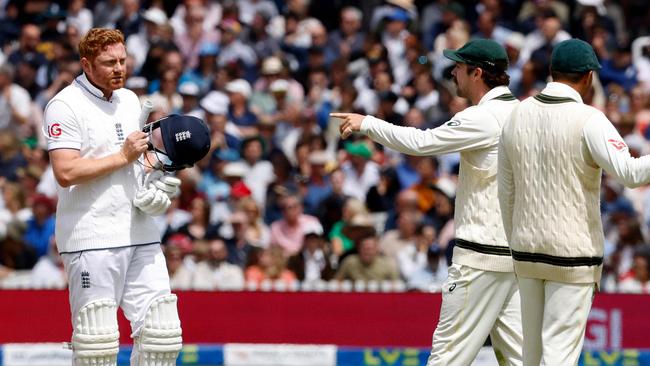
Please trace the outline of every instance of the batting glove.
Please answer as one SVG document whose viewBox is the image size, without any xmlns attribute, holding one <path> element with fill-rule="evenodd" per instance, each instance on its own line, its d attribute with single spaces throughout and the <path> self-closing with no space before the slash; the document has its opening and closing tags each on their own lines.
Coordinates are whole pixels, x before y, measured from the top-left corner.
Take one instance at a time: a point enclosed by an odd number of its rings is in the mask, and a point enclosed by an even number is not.
<svg viewBox="0 0 650 366">
<path fill-rule="evenodd" d="M 181 183 L 180 179 L 172 176 L 164 175 L 162 171 L 155 170 L 148 174 L 144 186 L 148 188 L 154 187 L 164 192 L 169 198 L 174 198 L 181 192 L 179 187 Z"/>
<path fill-rule="evenodd" d="M 154 187 L 149 188 L 144 188 L 138 191 L 133 201 L 134 206 L 138 208 L 142 211 L 152 216 L 159 216 L 166 212 L 172 202 L 165 192 Z"/>
</svg>

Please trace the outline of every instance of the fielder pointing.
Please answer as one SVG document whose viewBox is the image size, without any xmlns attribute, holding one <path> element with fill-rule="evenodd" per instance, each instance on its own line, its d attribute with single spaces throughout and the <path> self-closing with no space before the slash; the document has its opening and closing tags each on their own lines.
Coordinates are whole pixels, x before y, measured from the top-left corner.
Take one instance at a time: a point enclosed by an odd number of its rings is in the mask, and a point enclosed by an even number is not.
<svg viewBox="0 0 650 366">
<path fill-rule="evenodd" d="M 340 129 L 342 138 L 359 131 L 380 143 L 406 154 L 429 155 L 461 152 L 461 158 L 455 217 L 456 231 L 456 244 L 448 278 L 443 288 L 443 298 L 439 322 L 433 337 L 432 351 L 427 366 L 470 365 L 489 334 L 500 365 L 522 365 L 521 349 L 522 337 L 519 295 L 511 257 L 501 219 L 497 195 L 497 149 L 502 126 L 518 102 L 508 89 L 509 77 L 505 72 L 508 62 L 505 50 L 492 40 L 472 40 L 458 50 L 445 50 L 444 55 L 456 62 L 453 74 L 459 96 L 469 99 L 474 105 L 456 114 L 450 121 L 437 128 L 424 131 L 413 128 L 395 126 L 371 116 L 335 112 L 331 116 L 344 119 Z"/>
<path fill-rule="evenodd" d="M 584 334 L 594 292 L 601 277 L 604 243 L 600 212 L 600 186 L 602 169 L 626 185 L 632 187 L 650 182 L 650 156 L 633 159 L 623 139 L 601 111 L 583 103 L 582 97 L 590 91 L 594 71 L 601 68 L 591 45 L 583 41 L 572 39 L 557 44 L 551 56 L 551 73 L 553 80 L 541 93 L 522 102 L 513 112 L 503 131 L 499 152 L 499 198 L 521 294 L 524 343 L 523 348 L 524 366 L 553 365 L 576 365 L 582 349 Z"/>
<path fill-rule="evenodd" d="M 80 42 L 79 51 L 83 73 L 49 102 L 45 110 L 44 128 L 53 170 L 59 186 L 56 228 L 56 242 L 63 259 L 68 278 L 73 331 L 72 341 L 73 365 L 114 366 L 119 348 L 119 336 L 116 312 L 119 305 L 131 323 L 132 336 L 135 340 L 130 365 L 145 366 L 173 366 L 182 345 L 180 322 L 177 313 L 176 295 L 171 294 L 165 260 L 159 244 L 160 238 L 151 216 L 162 214 L 170 206 L 170 197 L 177 193 L 180 182 L 175 178 L 150 173 L 144 187 L 140 187 L 145 170 L 136 160 L 147 150 L 148 136 L 140 131 L 138 119 L 140 108 L 138 97 L 124 87 L 126 52 L 122 33 L 115 30 L 92 28 Z"/>
</svg>

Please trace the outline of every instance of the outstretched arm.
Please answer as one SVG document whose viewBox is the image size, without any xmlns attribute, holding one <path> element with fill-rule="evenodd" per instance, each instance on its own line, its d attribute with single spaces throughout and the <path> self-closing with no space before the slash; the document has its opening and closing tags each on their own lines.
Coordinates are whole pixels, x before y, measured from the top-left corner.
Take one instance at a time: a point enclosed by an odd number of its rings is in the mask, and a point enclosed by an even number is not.
<svg viewBox="0 0 650 366">
<path fill-rule="evenodd" d="M 343 120 L 340 127 L 341 137 L 346 138 L 355 132 L 361 132 L 380 144 L 409 155 L 432 155 L 486 148 L 497 143 L 500 131 L 497 123 L 490 123 L 486 120 L 494 117 L 490 115 L 486 116 L 481 116 L 479 111 L 473 108 L 469 108 L 457 114 L 449 121 L 439 127 L 432 129 L 422 130 L 411 127 L 396 126 L 380 119 L 374 117 L 351 113 L 332 113 L 331 116 Z"/>
</svg>

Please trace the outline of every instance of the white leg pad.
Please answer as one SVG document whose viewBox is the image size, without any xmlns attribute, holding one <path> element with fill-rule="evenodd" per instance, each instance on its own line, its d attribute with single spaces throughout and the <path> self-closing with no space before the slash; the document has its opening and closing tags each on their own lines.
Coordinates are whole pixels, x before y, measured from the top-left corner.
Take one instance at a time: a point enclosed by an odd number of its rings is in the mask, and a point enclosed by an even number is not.
<svg viewBox="0 0 650 366">
<path fill-rule="evenodd" d="M 176 295 L 171 294 L 155 299 L 152 303 L 149 308 L 145 317 L 145 322 L 140 334 L 136 339 L 131 360 L 132 366 L 172 366 L 176 365 L 176 360 L 182 347 L 182 331 L 177 310 L 177 299 Z"/>
<path fill-rule="evenodd" d="M 117 318 L 117 305 L 115 301 L 111 299 L 102 299 L 90 303 L 82 307 L 76 317 L 75 326 L 72 339 L 72 348 L 76 366 L 115 366 L 117 362 L 117 355 L 119 351 L 119 334 Z"/>
</svg>

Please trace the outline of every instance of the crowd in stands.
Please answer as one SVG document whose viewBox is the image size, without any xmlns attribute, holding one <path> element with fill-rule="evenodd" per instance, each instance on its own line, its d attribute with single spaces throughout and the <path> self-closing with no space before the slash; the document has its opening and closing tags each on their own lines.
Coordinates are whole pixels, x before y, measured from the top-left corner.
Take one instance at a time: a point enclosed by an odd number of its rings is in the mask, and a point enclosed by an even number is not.
<svg viewBox="0 0 650 366">
<path fill-rule="evenodd" d="M 357 136 L 341 142 L 336 119 L 329 118 L 330 111 L 369 113 L 391 123 L 420 129 L 435 128 L 469 105 L 467 100 L 456 97 L 450 71 L 454 63 L 441 55 L 444 48 L 456 49 L 473 38 L 490 38 L 505 46 L 510 59 L 510 88 L 519 100 L 537 94 L 549 79 L 549 58 L 554 44 L 574 36 L 592 44 L 603 66 L 585 102 L 603 111 L 624 137 L 630 152 L 636 156 L 650 153 L 650 8 L 645 0 L 327 0 L 185 0 L 181 2 L 154 0 L 0 0 L 0 285 L 21 274 L 28 274 L 27 287 L 65 287 L 65 282 L 53 235 L 56 215 L 56 184 L 48 159 L 42 125 L 43 110 L 50 99 L 81 73 L 77 50 L 79 40 L 91 27 L 114 27 L 124 32 L 128 54 L 126 87 L 155 105 L 150 121 L 172 113 L 195 115 L 208 123 L 213 138 L 210 154 L 194 167 L 176 173 L 182 181 L 181 193 L 166 214 L 157 218 L 173 289 L 205 290 L 274 289 L 437 291 L 444 281 L 454 245 L 454 198 L 458 172 L 459 154 L 430 157 L 406 156 Z M 650 292 L 650 191 L 646 186 L 630 190 L 605 175 L 602 185 L 602 216 L 606 239 L 602 291 L 641 293 Z"/>
</svg>

